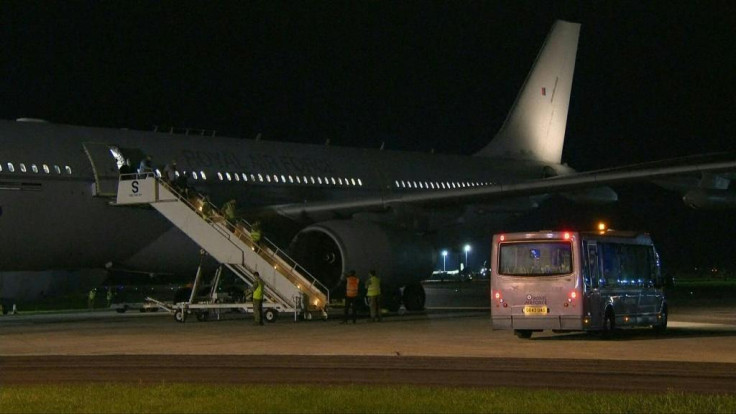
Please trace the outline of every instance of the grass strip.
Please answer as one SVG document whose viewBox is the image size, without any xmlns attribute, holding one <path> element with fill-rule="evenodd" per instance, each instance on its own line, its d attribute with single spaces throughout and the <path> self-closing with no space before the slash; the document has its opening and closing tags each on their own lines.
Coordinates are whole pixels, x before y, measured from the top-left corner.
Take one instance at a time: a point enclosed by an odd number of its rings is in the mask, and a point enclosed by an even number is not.
<svg viewBox="0 0 736 414">
<path fill-rule="evenodd" d="M 710 395 L 676 392 L 649 393 L 542 390 L 503 388 L 482 389 L 474 388 L 465 389 L 411 386 L 331 385 L 212 385 L 178 384 L 90 384 L 68 385 L 13 385 L 0 387 L 0 412 L 5 413 L 117 413 L 140 412 L 163 413 L 265 413 L 521 413 L 578 412 L 623 413 L 736 413 L 736 395 Z"/>
</svg>

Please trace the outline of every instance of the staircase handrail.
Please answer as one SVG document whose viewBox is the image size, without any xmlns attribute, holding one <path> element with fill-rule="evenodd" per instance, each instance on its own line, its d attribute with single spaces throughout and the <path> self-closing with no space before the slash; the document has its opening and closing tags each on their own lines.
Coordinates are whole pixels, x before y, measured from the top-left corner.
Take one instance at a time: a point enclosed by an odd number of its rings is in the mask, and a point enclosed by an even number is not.
<svg viewBox="0 0 736 414">
<path fill-rule="evenodd" d="M 265 244 L 269 249 L 272 256 L 276 256 L 288 265 L 291 271 L 295 271 L 306 278 L 311 284 L 311 286 L 322 292 L 326 297 L 326 303 L 330 303 L 329 298 L 330 290 L 312 274 L 266 237 L 262 237 L 260 243 Z M 195 211 L 202 211 L 199 206 L 192 204 L 187 197 L 180 192 L 179 189 L 159 177 L 151 174 L 154 178 L 181 201 Z M 222 211 L 204 196 L 199 195 L 199 199 L 203 204 L 208 206 L 211 211 L 216 211 L 223 220 L 220 224 L 224 225 L 231 233 L 226 235 L 228 237 L 237 230 L 236 225 L 225 219 Z M 242 225 L 249 233 L 252 232 L 253 225 L 244 219 L 238 218 L 235 222 Z M 211 225 L 216 228 L 215 223 L 212 219 L 212 215 L 202 217 Z"/>
</svg>

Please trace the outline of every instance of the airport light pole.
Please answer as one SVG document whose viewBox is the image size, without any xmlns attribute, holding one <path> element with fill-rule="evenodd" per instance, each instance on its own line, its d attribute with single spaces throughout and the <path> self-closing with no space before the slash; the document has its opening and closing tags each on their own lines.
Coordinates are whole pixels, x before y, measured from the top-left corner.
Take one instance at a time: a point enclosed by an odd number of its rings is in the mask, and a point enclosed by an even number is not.
<svg viewBox="0 0 736 414">
<path fill-rule="evenodd" d="M 446 272 L 446 259 L 448 252 L 447 250 L 443 250 L 441 253 L 443 258 L 443 272 Z"/>
<path fill-rule="evenodd" d="M 465 255 L 465 268 L 468 268 L 468 253 L 471 249 L 471 246 L 468 244 L 467 243 L 464 247 Z"/>
</svg>

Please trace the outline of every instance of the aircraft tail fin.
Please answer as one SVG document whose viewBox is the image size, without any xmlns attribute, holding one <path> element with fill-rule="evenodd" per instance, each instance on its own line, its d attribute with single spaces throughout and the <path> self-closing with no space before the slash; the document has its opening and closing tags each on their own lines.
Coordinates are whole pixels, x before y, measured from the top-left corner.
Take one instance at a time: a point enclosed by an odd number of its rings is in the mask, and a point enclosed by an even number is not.
<svg viewBox="0 0 736 414">
<path fill-rule="evenodd" d="M 558 20 L 554 24 L 543 45 L 530 72 L 511 109 L 502 127 L 490 143 L 474 155 L 476 156 L 531 160 L 536 160 L 552 163 L 560 163 L 561 159 L 579 35 L 580 24 Z"/>
</svg>

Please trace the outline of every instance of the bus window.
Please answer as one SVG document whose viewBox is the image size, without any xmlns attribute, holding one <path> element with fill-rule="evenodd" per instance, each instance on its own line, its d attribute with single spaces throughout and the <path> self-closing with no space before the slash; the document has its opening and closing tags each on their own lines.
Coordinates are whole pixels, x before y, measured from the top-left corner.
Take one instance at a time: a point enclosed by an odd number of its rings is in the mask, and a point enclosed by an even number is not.
<svg viewBox="0 0 736 414">
<path fill-rule="evenodd" d="M 651 270 L 657 266 L 652 264 L 652 260 L 651 247 L 642 245 L 617 244 L 609 243 L 600 243 L 600 253 L 603 266 L 603 275 L 602 280 L 605 280 L 606 285 L 612 287 L 639 287 L 652 286 L 656 281 L 656 274 Z"/>
<path fill-rule="evenodd" d="M 514 243 L 508 243 L 500 245 L 499 263 L 499 273 L 504 275 L 525 276 L 538 276 L 568 274 L 572 272 L 572 258 L 570 242 L 554 242 Z"/>
</svg>

